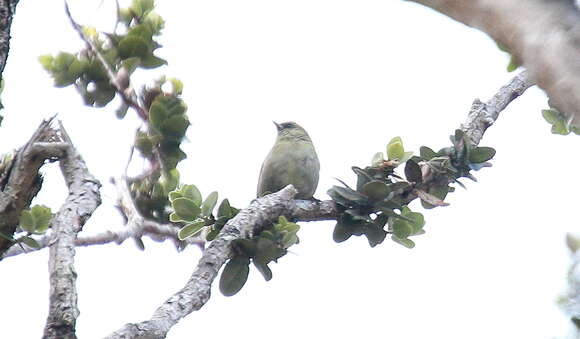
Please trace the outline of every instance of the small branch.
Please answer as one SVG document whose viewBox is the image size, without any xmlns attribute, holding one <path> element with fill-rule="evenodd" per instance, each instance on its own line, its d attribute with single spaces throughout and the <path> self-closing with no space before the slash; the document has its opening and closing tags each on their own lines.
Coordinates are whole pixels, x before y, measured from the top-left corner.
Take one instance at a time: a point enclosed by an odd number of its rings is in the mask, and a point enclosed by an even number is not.
<svg viewBox="0 0 580 339">
<path fill-rule="evenodd" d="M 69 194 L 65 202 L 52 220 L 52 238 L 50 242 L 49 259 L 50 287 L 49 312 L 44 332 L 43 338 L 76 338 L 75 332 L 76 322 L 79 312 L 77 306 L 76 277 L 77 275 L 74 266 L 75 247 L 74 243 L 76 236 L 86 221 L 101 202 L 99 191 L 100 185 L 99 181 L 90 174 L 82 157 L 76 150 L 61 123 L 60 130 L 62 142 L 68 145 L 65 154 L 60 160 L 60 167 L 66 183 L 69 189 Z"/>
<path fill-rule="evenodd" d="M 130 85 L 124 84 L 120 77 L 113 69 L 106 60 L 92 40 L 83 34 L 82 26 L 77 23 L 73 18 L 70 12 L 67 1 L 65 0 L 65 12 L 71 23 L 71 24 L 85 43 L 90 51 L 95 55 L 103 67 L 108 77 L 110 82 L 126 104 L 134 109 L 145 122 L 149 119 L 145 109 L 139 105 L 135 92 Z"/>
<path fill-rule="evenodd" d="M 479 144 L 486 130 L 498 119 L 500 112 L 504 110 L 511 102 L 520 96 L 530 87 L 535 84 L 529 79 L 526 70 L 516 76 L 507 84 L 500 89 L 488 102 L 484 103 L 477 99 L 474 100 L 467 119 L 465 123 L 461 125 L 461 129 L 469 136 L 474 145 Z"/>
<path fill-rule="evenodd" d="M 297 191 L 290 185 L 280 191 L 255 200 L 246 208 L 242 210 L 226 224 L 216 239 L 212 241 L 204 253 L 187 284 L 157 309 L 151 319 L 137 324 L 132 323 L 111 334 L 108 338 L 165 338 L 167 333 L 179 320 L 192 312 L 200 309 L 210 298 L 211 283 L 216 278 L 220 268 L 231 256 L 230 244 L 234 239 L 249 238 L 262 227 L 276 220 L 278 215 L 284 215 Z"/>
<path fill-rule="evenodd" d="M 205 242 L 202 238 L 191 237 L 181 241 L 178 237 L 179 228 L 173 225 L 157 223 L 150 220 L 145 220 L 144 224 L 140 225 L 134 224 L 134 227 L 124 227 L 116 231 L 109 230 L 100 233 L 88 235 L 79 233 L 74 242 L 75 247 L 85 247 L 95 245 L 101 245 L 111 243 L 121 244 L 127 239 L 132 238 L 146 236 L 156 241 L 163 241 L 167 239 L 171 239 L 177 244 L 180 249 L 188 245 L 196 245 L 203 248 Z M 52 233 L 49 231 L 48 233 L 35 239 L 40 246 L 39 248 L 33 248 L 21 243 L 22 247 L 18 246 L 13 246 L 3 255 L 2 259 L 26 253 L 34 252 L 48 247 L 52 238 Z"/>
</svg>

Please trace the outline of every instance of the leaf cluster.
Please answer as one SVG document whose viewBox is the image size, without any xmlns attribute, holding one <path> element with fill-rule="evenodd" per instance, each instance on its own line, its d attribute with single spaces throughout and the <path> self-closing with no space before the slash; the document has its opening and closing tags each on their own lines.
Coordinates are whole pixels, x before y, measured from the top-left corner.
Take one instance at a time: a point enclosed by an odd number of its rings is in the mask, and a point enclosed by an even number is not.
<svg viewBox="0 0 580 339">
<path fill-rule="evenodd" d="M 283 216 L 279 216 L 278 222 L 264 229 L 257 235 L 250 239 L 237 239 L 232 242 L 232 250 L 234 254 L 225 266 L 220 278 L 219 286 L 222 293 L 226 296 L 231 296 L 239 292 L 246 282 L 248 277 L 250 261 L 254 266 L 262 275 L 266 281 L 270 281 L 273 275 L 268 263 L 275 262 L 287 253 L 289 247 L 300 242 L 297 233 L 300 227 L 296 223 L 290 222 Z"/>
<path fill-rule="evenodd" d="M 209 241 L 213 240 L 229 219 L 233 218 L 239 211 L 238 209 L 230 206 L 228 199 L 223 199 L 217 210 L 217 214 L 214 215 L 214 210 L 218 200 L 218 192 L 211 192 L 204 200 L 198 188 L 194 185 L 183 185 L 179 188 L 169 193 L 169 198 L 173 212 L 169 215 L 169 220 L 175 223 L 179 223 L 184 225 L 180 230 L 178 234 L 179 239 L 182 240 L 197 235 L 205 228 L 207 231 L 206 240 Z"/>
<path fill-rule="evenodd" d="M 335 201 L 341 210 L 333 234 L 333 239 L 337 242 L 344 242 L 352 236 L 365 235 L 371 248 L 383 242 L 388 234 L 391 234 L 391 240 L 410 248 L 414 247 L 414 243 L 409 237 L 423 234 L 425 221 L 421 213 L 411 211 L 408 204 L 418 196 L 424 208 L 431 208 L 448 205 L 443 201 L 448 193 L 455 189 L 448 184 L 455 182 L 463 186 L 458 178 L 465 177 L 475 180 L 470 171 L 490 166 L 489 160 L 495 155 L 495 149 L 487 147 L 478 147 L 472 144 L 461 130 L 457 130 L 451 137 L 452 146 L 442 149 L 437 152 L 426 146 L 421 147 L 419 156 L 414 156 L 412 152 L 406 152 L 400 137 L 393 138 L 387 145 L 386 160 L 382 152 L 375 154 L 370 165 L 364 169 L 357 167 L 352 168 L 357 176 L 356 190 L 343 183 L 344 186 L 333 186 L 327 193 Z M 404 178 L 395 173 L 395 169 L 405 162 Z"/>
<path fill-rule="evenodd" d="M 30 247 L 38 249 L 40 246 L 36 240 L 29 235 L 35 234 L 37 235 L 44 234 L 49 229 L 52 218 L 53 217 L 51 209 L 43 205 L 36 205 L 29 209 L 22 210 L 19 221 L 18 231 L 25 233 L 16 238 L 11 235 L 8 235 L 0 232 L 0 237 L 20 245 L 20 247 L 22 242 Z"/>
</svg>

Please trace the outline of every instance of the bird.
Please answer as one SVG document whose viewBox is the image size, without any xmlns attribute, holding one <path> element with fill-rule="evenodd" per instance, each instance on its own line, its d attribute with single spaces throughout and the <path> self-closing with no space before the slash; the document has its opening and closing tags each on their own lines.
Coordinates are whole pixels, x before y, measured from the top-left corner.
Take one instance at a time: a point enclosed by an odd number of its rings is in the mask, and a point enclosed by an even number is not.
<svg viewBox="0 0 580 339">
<path fill-rule="evenodd" d="M 290 122 L 274 123 L 277 129 L 277 138 L 275 143 L 263 162 L 258 180 L 257 195 L 259 197 L 276 192 L 287 186 L 288 184 L 292 184 L 297 191 L 296 199 L 312 200 L 318 184 L 320 165 L 318 157 L 311 139 L 305 129 L 296 123 Z"/>
</svg>

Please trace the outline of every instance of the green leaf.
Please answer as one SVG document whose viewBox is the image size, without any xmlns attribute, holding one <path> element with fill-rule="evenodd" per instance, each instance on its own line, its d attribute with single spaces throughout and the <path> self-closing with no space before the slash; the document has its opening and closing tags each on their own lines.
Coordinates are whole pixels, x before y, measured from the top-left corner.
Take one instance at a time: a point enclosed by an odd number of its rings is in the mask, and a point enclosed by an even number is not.
<svg viewBox="0 0 580 339">
<path fill-rule="evenodd" d="M 249 271 L 249 258 L 245 257 L 234 257 L 226 264 L 224 269 L 221 275 L 219 283 L 219 287 L 221 292 L 224 296 L 232 296 L 239 292 L 246 282 L 248 277 Z"/>
<path fill-rule="evenodd" d="M 218 197 L 218 193 L 214 191 L 208 195 L 204 201 L 201 206 L 201 210 L 202 216 L 207 217 L 211 216 L 214 208 L 217 203 Z"/>
<path fill-rule="evenodd" d="M 185 198 L 177 198 L 172 202 L 172 206 L 175 212 L 182 220 L 187 221 L 194 221 L 199 215 L 201 211 L 200 207 L 197 206 L 191 199 Z"/>
<path fill-rule="evenodd" d="M 160 131 L 164 136 L 170 140 L 181 141 L 185 135 L 186 131 L 190 124 L 189 120 L 183 115 L 174 115 L 165 120 L 162 124 Z"/>
<path fill-rule="evenodd" d="M 181 95 L 183 91 L 183 82 L 176 78 L 169 78 L 167 79 L 172 85 L 172 93 L 175 95 Z"/>
<path fill-rule="evenodd" d="M 195 185 L 191 184 L 189 185 L 184 185 L 181 190 L 184 197 L 191 199 L 194 203 L 195 205 L 200 206 L 201 206 L 202 200 L 202 196 L 199 190 Z"/>
<path fill-rule="evenodd" d="M 203 220 L 199 220 L 188 224 L 180 229 L 178 233 L 178 238 L 181 240 L 185 240 L 185 239 L 195 235 L 201 231 L 205 225 L 205 221 Z"/>
<path fill-rule="evenodd" d="M 138 57 L 142 60 L 148 56 L 149 52 L 149 46 L 147 41 L 140 36 L 134 35 L 127 35 L 120 41 L 118 46 L 119 56 L 123 59 Z"/>
<path fill-rule="evenodd" d="M 382 181 L 375 180 L 370 182 L 369 182 L 362 187 L 362 192 L 366 195 L 372 200 L 377 201 L 385 199 L 391 192 L 388 186 Z"/>
<path fill-rule="evenodd" d="M 383 242 L 386 237 L 387 233 L 383 228 L 378 226 L 379 225 L 370 224 L 372 225 L 367 226 L 365 232 L 365 236 L 366 236 L 370 246 L 373 247 Z"/>
<path fill-rule="evenodd" d="M 388 143 L 387 148 L 387 155 L 389 160 L 398 160 L 403 158 L 405 154 L 402 139 L 399 137 L 395 137 Z"/>
<path fill-rule="evenodd" d="M 242 256 L 251 257 L 255 256 L 257 249 L 256 244 L 254 240 L 246 239 L 237 239 L 233 241 L 232 242 L 232 247 L 236 256 Z"/>
<path fill-rule="evenodd" d="M 31 213 L 30 210 L 22 210 L 19 221 L 20 225 L 20 228 L 24 231 L 30 233 L 34 232 L 35 226 L 34 218 Z"/>
<path fill-rule="evenodd" d="M 400 219 L 395 219 L 392 223 L 391 228 L 394 235 L 395 236 L 401 239 L 404 239 L 408 237 L 414 233 L 414 229 L 412 225 L 408 222 Z"/>
<path fill-rule="evenodd" d="M 384 157 L 382 152 L 377 152 L 373 157 L 371 162 L 371 166 L 376 167 L 378 167 L 382 165 L 384 161 Z"/>
<path fill-rule="evenodd" d="M 170 214 L 169 219 L 170 221 L 175 223 L 176 222 L 181 222 L 183 221 L 179 215 L 174 212 Z"/>
<path fill-rule="evenodd" d="M 40 244 L 34 239 L 30 237 L 26 236 L 22 236 L 17 239 L 17 242 L 19 242 L 23 243 L 32 248 L 39 249 L 41 248 Z"/>
<path fill-rule="evenodd" d="M 476 148 L 471 150 L 469 157 L 469 161 L 472 163 L 482 163 L 487 161 L 491 159 L 495 156 L 496 152 L 494 148 L 488 147 L 478 147 Z"/>
<path fill-rule="evenodd" d="M 150 54 L 141 59 L 141 66 L 145 69 L 152 69 L 168 64 L 168 62 L 167 61 L 152 54 Z"/>
<path fill-rule="evenodd" d="M 228 219 L 232 217 L 231 212 L 231 208 L 228 199 L 224 199 L 221 203 L 218 208 L 218 217 L 224 217 L 228 218 Z"/>
<path fill-rule="evenodd" d="M 253 263 L 254 265 L 262 275 L 266 281 L 268 281 L 272 279 L 272 272 L 270 268 L 268 267 L 267 263 L 260 262 L 255 260 L 253 260 Z"/>
<path fill-rule="evenodd" d="M 45 232 L 49 228 L 50 222 L 52 218 L 52 214 L 51 209 L 45 206 L 41 205 L 36 205 L 31 208 L 31 213 L 34 220 L 34 233 L 40 234 Z"/>
<path fill-rule="evenodd" d="M 402 239 L 395 236 L 392 236 L 391 239 L 395 242 L 400 244 L 410 249 L 414 247 L 415 245 L 415 243 L 411 240 L 406 238 Z"/>
<path fill-rule="evenodd" d="M 438 156 L 438 154 L 430 148 L 426 146 L 421 146 L 420 149 L 420 157 L 427 161 L 431 160 L 433 158 Z"/>
<path fill-rule="evenodd" d="M 440 199 L 440 200 L 444 200 L 448 193 L 450 188 L 448 185 L 432 185 L 429 189 L 428 193 Z M 421 200 L 421 203 L 424 208 L 429 209 L 436 207 L 435 205 L 430 204 L 424 200 Z"/>
<path fill-rule="evenodd" d="M 343 217 L 338 220 L 333 232 L 333 240 L 338 243 L 343 242 L 350 238 L 353 234 L 353 228 L 349 226 L 344 217 Z"/>
<path fill-rule="evenodd" d="M 52 55 L 40 55 L 38 59 L 43 68 L 47 71 L 51 72 L 53 69 L 53 67 L 54 59 Z"/>
<path fill-rule="evenodd" d="M 350 207 L 356 205 L 368 205 L 368 197 L 360 193 L 349 188 L 342 187 L 338 186 L 334 186 L 327 191 L 328 195 L 334 200 L 338 203 L 346 207 Z"/>
</svg>

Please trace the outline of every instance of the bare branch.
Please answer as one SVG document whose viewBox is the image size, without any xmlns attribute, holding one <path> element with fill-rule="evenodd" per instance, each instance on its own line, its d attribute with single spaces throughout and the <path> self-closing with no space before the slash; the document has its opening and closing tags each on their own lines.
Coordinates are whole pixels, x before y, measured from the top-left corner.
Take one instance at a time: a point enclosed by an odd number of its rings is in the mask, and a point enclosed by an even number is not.
<svg viewBox="0 0 580 339">
<path fill-rule="evenodd" d="M 74 243 L 76 236 L 86 221 L 101 202 L 99 191 L 100 185 L 99 181 L 90 174 L 82 157 L 76 150 L 61 123 L 60 131 L 62 142 L 68 144 L 65 154 L 60 160 L 60 167 L 66 183 L 69 189 L 69 194 L 65 202 L 52 220 L 52 238 L 50 242 L 49 259 L 50 287 L 49 312 L 44 332 L 44 338 L 76 338 L 75 332 L 76 320 L 79 313 L 77 306 L 76 277 L 77 275 L 74 266 L 75 247 Z"/>
<path fill-rule="evenodd" d="M 506 47 L 525 67 L 529 72 L 529 78 L 548 93 L 552 106 L 574 119 L 573 123 L 580 125 L 580 43 L 580 12 L 573 1 L 556 1 L 534 0 L 519 1 L 513 0 L 475 0 L 471 1 L 457 0 L 412 0 L 429 7 L 467 25 L 481 30 Z"/>
<path fill-rule="evenodd" d="M 461 125 L 461 128 L 471 140 L 474 145 L 478 145 L 487 129 L 498 119 L 500 112 L 504 110 L 510 103 L 525 92 L 525 90 L 534 85 L 528 78 L 526 70 L 516 76 L 507 84 L 500 89 L 490 100 L 485 103 L 481 102 L 479 99 L 475 99 L 473 103 L 465 123 Z"/>
</svg>

